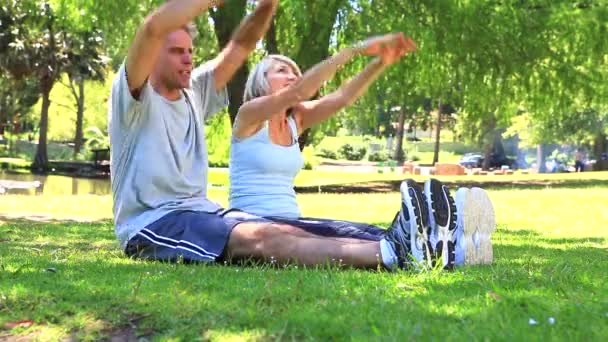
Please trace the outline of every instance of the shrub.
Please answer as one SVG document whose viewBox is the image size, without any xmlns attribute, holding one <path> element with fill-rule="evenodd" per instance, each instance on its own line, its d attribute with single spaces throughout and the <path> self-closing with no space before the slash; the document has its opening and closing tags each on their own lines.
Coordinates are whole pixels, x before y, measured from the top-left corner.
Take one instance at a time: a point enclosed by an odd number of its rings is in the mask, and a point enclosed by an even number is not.
<svg viewBox="0 0 608 342">
<path fill-rule="evenodd" d="M 338 152 L 341 157 L 348 160 L 353 161 L 357 161 L 362 160 L 367 152 L 367 147 L 360 145 L 353 145 L 349 143 L 346 143 L 339 148 Z"/>
<path fill-rule="evenodd" d="M 373 152 L 369 154 L 368 159 L 369 161 L 376 162 L 384 162 L 389 160 L 389 157 L 387 152 L 385 151 L 376 151 L 378 152 Z"/>
<path fill-rule="evenodd" d="M 322 147 L 324 148 L 320 148 L 319 151 L 317 155 L 323 158 L 332 159 L 338 159 L 338 152 L 335 150 L 328 147 Z"/>
<path fill-rule="evenodd" d="M 229 156 L 225 154 L 221 153 L 214 153 L 216 154 L 212 154 L 208 155 L 208 161 L 209 167 L 226 168 L 229 166 Z"/>
<path fill-rule="evenodd" d="M 318 163 L 317 159 L 315 155 L 315 149 L 311 146 L 305 147 L 302 153 L 304 160 L 304 165 L 303 169 L 308 170 L 313 170 L 314 167 L 318 165 Z"/>
</svg>

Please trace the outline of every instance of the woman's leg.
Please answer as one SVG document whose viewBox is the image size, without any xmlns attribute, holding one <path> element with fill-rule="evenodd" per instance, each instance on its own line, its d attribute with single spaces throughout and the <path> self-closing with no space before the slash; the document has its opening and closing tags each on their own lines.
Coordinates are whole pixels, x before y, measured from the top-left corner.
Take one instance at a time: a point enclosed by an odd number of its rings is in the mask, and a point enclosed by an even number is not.
<svg viewBox="0 0 608 342">
<path fill-rule="evenodd" d="M 379 241 L 384 238 L 386 231 L 379 227 L 368 224 L 346 221 L 318 218 L 311 218 L 303 217 L 299 218 L 267 217 L 272 221 L 290 225 L 297 227 L 309 233 L 320 236 L 329 237 L 358 239 L 368 241 Z"/>
</svg>

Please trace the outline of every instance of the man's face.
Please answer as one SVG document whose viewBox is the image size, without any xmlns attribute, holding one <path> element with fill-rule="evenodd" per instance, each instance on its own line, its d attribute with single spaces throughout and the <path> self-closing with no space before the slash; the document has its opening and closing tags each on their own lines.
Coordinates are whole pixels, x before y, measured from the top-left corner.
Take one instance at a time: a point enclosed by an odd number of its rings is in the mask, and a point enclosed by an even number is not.
<svg viewBox="0 0 608 342">
<path fill-rule="evenodd" d="M 180 29 L 169 34 L 166 39 L 158 60 L 156 66 L 156 72 L 160 79 L 167 89 L 181 89 L 190 87 L 190 79 L 193 66 L 192 56 L 193 50 L 192 39 L 188 33 L 184 30 Z"/>
</svg>

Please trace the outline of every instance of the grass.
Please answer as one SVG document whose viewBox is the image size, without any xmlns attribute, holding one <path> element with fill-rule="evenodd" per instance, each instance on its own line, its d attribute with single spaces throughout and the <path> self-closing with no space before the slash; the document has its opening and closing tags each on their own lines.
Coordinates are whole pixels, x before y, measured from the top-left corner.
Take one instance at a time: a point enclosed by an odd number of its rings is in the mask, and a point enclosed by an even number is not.
<svg viewBox="0 0 608 342">
<path fill-rule="evenodd" d="M 373 272 L 325 268 L 299 269 L 292 267 L 277 269 L 261 265 L 250 267 L 198 265 L 174 265 L 128 260 L 118 249 L 111 222 L 111 199 L 107 196 L 0 196 L 0 210 L 14 215 L 32 213 L 52 215 L 56 219 L 39 222 L 15 218 L 4 218 L 0 224 L 0 339 L 8 336 L 47 340 L 95 340 L 116 337 L 141 337 L 157 340 L 427 340 L 599 340 L 608 335 L 608 232 L 605 227 L 608 220 L 608 185 L 584 188 L 560 189 L 489 190 L 497 214 L 498 230 L 494 237 L 495 261 L 492 266 L 459 268 L 456 272 L 400 273 Z M 304 215 L 339 218 L 387 226 L 398 207 L 399 193 L 377 194 L 305 194 L 298 197 Z M 30 320 L 34 325 L 8 330 L 5 323 Z M 226 191 L 211 191 L 210 197 L 225 205 Z M 65 221 L 69 218 L 91 219 L 95 222 Z M 539 323 L 531 326 L 530 318 Z"/>
<path fill-rule="evenodd" d="M 25 169 L 29 169 L 31 162 L 28 161 L 24 159 L 16 158 L 0 158 L 0 170 L 13 170 L 13 171 Z"/>
</svg>

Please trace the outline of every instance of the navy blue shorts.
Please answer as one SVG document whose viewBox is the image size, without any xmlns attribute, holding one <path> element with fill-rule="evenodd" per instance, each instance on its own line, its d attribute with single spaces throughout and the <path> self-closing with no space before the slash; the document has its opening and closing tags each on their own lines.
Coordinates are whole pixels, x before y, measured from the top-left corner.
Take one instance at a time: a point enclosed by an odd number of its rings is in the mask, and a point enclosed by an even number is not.
<svg viewBox="0 0 608 342">
<path fill-rule="evenodd" d="M 146 227 L 136 234 L 128 243 L 125 251 L 128 256 L 141 259 L 174 262 L 178 261 L 189 262 L 210 262 L 222 260 L 231 232 L 238 224 L 246 222 L 275 223 L 291 225 L 313 234 L 328 237 L 350 238 L 374 241 L 380 241 L 384 236 L 385 230 L 371 225 L 344 221 L 314 218 L 299 218 L 267 217 L 263 218 L 245 213 L 238 210 L 230 210 L 222 212 L 212 213 L 189 211 L 180 211 L 172 212 Z"/>
<path fill-rule="evenodd" d="M 175 211 L 165 216 L 144 228 L 129 240 L 125 252 L 128 256 L 140 259 L 151 260 L 158 260 L 172 262 L 180 261 L 187 262 L 211 262 L 221 260 L 230 235 L 235 226 L 244 222 L 270 222 L 264 219 L 249 214 L 230 211 L 211 213 L 192 211 Z"/>
</svg>

